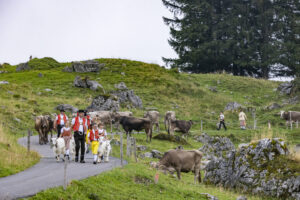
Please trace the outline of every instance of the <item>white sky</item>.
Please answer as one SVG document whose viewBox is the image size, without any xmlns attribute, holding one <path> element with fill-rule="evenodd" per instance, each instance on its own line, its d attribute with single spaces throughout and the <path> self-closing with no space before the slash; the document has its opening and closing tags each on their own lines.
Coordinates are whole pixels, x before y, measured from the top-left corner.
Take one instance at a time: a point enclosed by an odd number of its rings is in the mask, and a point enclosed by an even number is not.
<svg viewBox="0 0 300 200">
<path fill-rule="evenodd" d="M 34 57 L 52 57 L 59 61 L 67 61 L 84 60 L 96 58 L 124 58 L 160 64 L 163 65 L 161 57 L 176 57 L 175 53 L 168 44 L 167 39 L 170 37 L 169 28 L 163 23 L 162 16 L 170 16 L 169 11 L 165 8 L 160 0 L 0 0 L 0 63 L 7 62 L 12 64 L 16 64 L 27 61 L 30 55 Z"/>
</svg>

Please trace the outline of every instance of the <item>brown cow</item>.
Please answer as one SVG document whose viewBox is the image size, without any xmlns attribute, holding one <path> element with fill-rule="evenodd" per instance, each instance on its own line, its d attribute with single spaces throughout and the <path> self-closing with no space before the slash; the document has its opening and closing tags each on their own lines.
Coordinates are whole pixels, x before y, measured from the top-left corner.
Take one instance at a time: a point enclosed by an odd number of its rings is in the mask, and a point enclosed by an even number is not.
<svg viewBox="0 0 300 200">
<path fill-rule="evenodd" d="M 175 170 L 177 172 L 177 176 L 180 181 L 181 178 L 181 172 L 190 172 L 190 171 L 194 172 L 194 182 L 199 181 L 200 184 L 201 180 L 201 174 L 200 170 L 201 166 L 202 152 L 201 152 L 197 150 L 169 150 L 169 151 L 164 154 L 164 155 L 158 163 L 153 164 L 153 167 L 166 171 L 170 171 L 171 172 Z"/>
<path fill-rule="evenodd" d="M 165 114 L 164 122 L 165 126 L 165 130 L 169 133 L 170 126 L 171 122 L 171 120 L 176 120 L 176 116 L 174 111 L 167 111 Z"/>
<path fill-rule="evenodd" d="M 158 132 L 160 132 L 159 125 L 159 121 L 160 115 L 158 111 L 147 111 L 146 113 L 145 111 L 144 118 L 149 118 L 154 126 L 155 125 L 156 125 L 157 131 Z"/>
<path fill-rule="evenodd" d="M 124 117 L 120 117 L 119 121 L 125 131 L 128 137 L 128 133 L 131 136 L 132 129 L 133 130 L 139 131 L 144 129 L 146 133 L 147 137 L 147 141 L 148 143 L 148 138 L 150 138 L 150 142 L 151 142 L 152 136 L 152 124 L 150 120 L 146 118 L 139 118 L 123 116 Z"/>
<path fill-rule="evenodd" d="M 300 112 L 295 111 L 291 111 L 285 112 L 287 111 L 281 111 L 280 114 L 281 118 L 285 120 L 286 120 L 286 124 L 288 125 L 289 123 L 298 122 L 296 121 L 300 122 Z"/>
<path fill-rule="evenodd" d="M 52 136 L 53 125 L 53 121 L 49 115 L 44 115 L 46 116 L 37 116 L 35 120 L 35 129 L 38 131 L 39 135 L 39 145 L 46 144 L 49 142 L 48 138 L 48 134 L 51 130 L 51 134 Z"/>
<path fill-rule="evenodd" d="M 184 134 L 182 135 L 186 135 L 188 134 L 191 127 L 193 123 L 191 120 L 187 121 L 183 120 L 171 120 L 169 131 L 169 134 L 174 135 L 174 131 L 180 132 Z"/>
</svg>

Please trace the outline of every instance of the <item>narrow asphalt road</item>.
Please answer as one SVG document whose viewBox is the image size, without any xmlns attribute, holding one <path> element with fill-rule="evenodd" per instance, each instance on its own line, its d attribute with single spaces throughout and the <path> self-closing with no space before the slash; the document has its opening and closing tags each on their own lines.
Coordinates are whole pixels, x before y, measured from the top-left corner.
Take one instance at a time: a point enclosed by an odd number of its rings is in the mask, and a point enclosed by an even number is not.
<svg viewBox="0 0 300 200">
<path fill-rule="evenodd" d="M 22 172 L 6 177 L 0 179 L 0 200 L 6 200 L 22 198 L 32 196 L 37 193 L 43 190 L 54 187 L 64 185 L 64 164 L 62 161 L 57 163 L 52 150 L 49 145 L 38 145 L 38 136 L 31 136 L 31 150 L 37 151 L 40 155 L 42 157 L 39 163 L 28 169 Z M 76 163 L 72 160 L 67 166 L 67 178 L 68 182 L 75 179 L 78 180 L 86 178 L 90 176 L 94 176 L 98 174 L 112 169 L 116 167 L 120 166 L 120 160 L 116 158 L 110 157 L 110 161 L 107 163 L 102 163 L 95 165 L 93 163 L 91 151 L 85 158 L 86 163 Z M 27 147 L 27 136 L 18 140 L 19 144 Z"/>
</svg>

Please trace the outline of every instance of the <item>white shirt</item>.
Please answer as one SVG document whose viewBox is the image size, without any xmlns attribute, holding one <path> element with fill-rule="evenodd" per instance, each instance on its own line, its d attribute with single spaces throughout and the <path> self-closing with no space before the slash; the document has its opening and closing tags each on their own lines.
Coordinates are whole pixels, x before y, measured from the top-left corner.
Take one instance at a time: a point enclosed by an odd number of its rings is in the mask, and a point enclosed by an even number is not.
<svg viewBox="0 0 300 200">
<path fill-rule="evenodd" d="M 240 112 L 239 115 L 239 120 L 246 120 L 247 118 L 246 114 L 244 112 Z"/>
<path fill-rule="evenodd" d="M 98 129 L 99 133 L 99 135 L 104 134 L 104 136 L 107 136 L 107 133 L 105 129 Z M 99 140 L 100 138 L 100 142 L 103 142 L 104 141 L 104 137 L 102 136 L 100 136 Z"/>
<path fill-rule="evenodd" d="M 106 137 L 107 135 L 107 133 L 105 129 L 98 129 L 99 133 L 99 135 L 103 134 L 103 132 Z"/>
<path fill-rule="evenodd" d="M 224 114 L 220 114 L 220 120 L 224 120 Z"/>
<path fill-rule="evenodd" d="M 65 124 L 64 121 L 64 116 L 65 115 L 61 114 L 60 115 L 61 119 L 60 117 L 61 121 L 60 119 L 60 125 L 64 125 Z M 58 120 L 58 116 L 56 116 L 56 122 Z M 68 122 L 68 118 L 66 114 L 66 119 Z"/>
<path fill-rule="evenodd" d="M 84 127 L 82 126 L 86 126 L 87 127 L 87 119 L 85 124 L 83 124 L 83 118 L 78 117 L 80 125 L 79 124 L 79 128 L 78 131 L 83 133 L 84 131 Z M 73 118 L 72 121 L 72 127 L 75 123 L 75 119 L 77 118 Z"/>
</svg>

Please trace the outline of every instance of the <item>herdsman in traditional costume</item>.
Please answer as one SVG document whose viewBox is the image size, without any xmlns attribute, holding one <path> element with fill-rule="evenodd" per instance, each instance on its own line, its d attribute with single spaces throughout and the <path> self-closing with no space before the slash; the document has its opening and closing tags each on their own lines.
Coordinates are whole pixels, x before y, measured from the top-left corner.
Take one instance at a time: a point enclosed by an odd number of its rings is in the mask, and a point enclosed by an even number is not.
<svg viewBox="0 0 300 200">
<path fill-rule="evenodd" d="M 85 163 L 84 159 L 85 149 L 85 139 L 87 127 L 87 121 L 85 117 L 84 116 L 84 110 L 80 110 L 78 111 L 79 115 L 78 116 L 72 119 L 72 125 L 74 133 L 75 145 L 76 154 L 75 155 L 75 162 L 78 162 L 79 156 L 79 149 L 81 150 L 80 159 L 80 163 Z"/>
<path fill-rule="evenodd" d="M 57 131 L 57 138 L 59 138 L 61 133 L 62 128 L 64 127 L 68 120 L 68 117 L 66 115 L 64 110 L 62 108 L 60 111 L 60 114 L 57 115 L 54 123 L 54 127 Z"/>
<path fill-rule="evenodd" d="M 98 151 L 99 145 L 99 141 L 100 137 L 98 127 L 96 123 L 93 123 L 92 128 L 89 132 L 88 135 L 88 144 L 92 145 L 91 146 L 91 148 L 93 156 L 93 164 L 96 164 L 97 162 Z"/>
<path fill-rule="evenodd" d="M 87 114 L 87 109 L 84 114 L 87 121 L 87 129 L 86 140 L 87 146 L 86 153 L 89 153 L 89 143 L 88 134 L 92 128 L 92 122 L 91 124 L 92 120 L 88 113 Z"/>
</svg>

